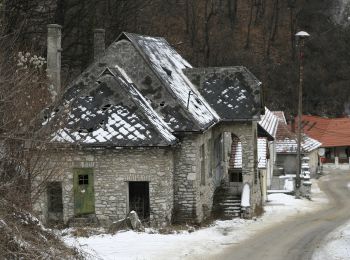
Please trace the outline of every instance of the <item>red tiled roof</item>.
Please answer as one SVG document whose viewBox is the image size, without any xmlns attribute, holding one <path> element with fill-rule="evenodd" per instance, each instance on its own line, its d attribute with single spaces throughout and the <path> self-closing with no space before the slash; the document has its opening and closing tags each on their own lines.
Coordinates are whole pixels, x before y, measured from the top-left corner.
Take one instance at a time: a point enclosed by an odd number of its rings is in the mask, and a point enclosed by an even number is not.
<svg viewBox="0 0 350 260">
<path fill-rule="evenodd" d="M 322 147 L 348 146 L 350 146 L 350 118 L 325 118 L 316 116 L 312 116 L 302 115 L 302 128 L 304 133 L 315 139 L 316 139 L 322 143 Z M 297 118 L 296 123 L 297 125 Z"/>
</svg>

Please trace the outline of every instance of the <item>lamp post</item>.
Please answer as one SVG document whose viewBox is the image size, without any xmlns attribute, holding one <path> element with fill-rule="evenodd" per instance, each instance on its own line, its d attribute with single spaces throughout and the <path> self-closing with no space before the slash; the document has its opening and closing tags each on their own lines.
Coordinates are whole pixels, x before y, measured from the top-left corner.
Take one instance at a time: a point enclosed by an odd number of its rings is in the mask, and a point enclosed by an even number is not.
<svg viewBox="0 0 350 260">
<path fill-rule="evenodd" d="M 300 191 L 301 181 L 300 177 L 301 171 L 301 135 L 302 101 L 302 91 L 303 85 L 304 63 L 304 40 L 310 36 L 307 32 L 303 31 L 301 31 L 295 34 L 296 37 L 299 42 L 299 78 L 298 99 L 298 117 L 297 138 L 297 163 L 296 184 L 295 197 L 300 199 Z"/>
</svg>

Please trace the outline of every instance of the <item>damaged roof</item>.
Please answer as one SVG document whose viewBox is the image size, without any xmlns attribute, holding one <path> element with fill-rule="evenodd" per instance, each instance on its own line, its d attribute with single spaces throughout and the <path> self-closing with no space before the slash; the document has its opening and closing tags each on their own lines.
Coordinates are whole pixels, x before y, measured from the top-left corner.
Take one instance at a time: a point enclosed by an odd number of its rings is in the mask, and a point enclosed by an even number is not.
<svg viewBox="0 0 350 260">
<path fill-rule="evenodd" d="M 49 131 L 52 142 L 98 146 L 166 146 L 173 145 L 178 141 L 174 134 L 182 132 L 201 132 L 221 121 L 234 120 L 255 120 L 260 118 L 260 111 L 261 103 L 260 99 L 261 83 L 246 69 L 242 67 L 215 69 L 214 78 L 206 79 L 203 89 L 198 90 L 194 83 L 184 74 L 188 70 L 194 70 L 191 65 L 178 54 L 163 37 L 151 37 L 123 32 L 105 51 L 103 55 L 96 60 L 67 87 L 63 96 L 51 110 L 46 112 L 46 120 L 42 131 Z M 157 80 L 157 84 L 141 84 L 138 76 L 133 73 L 132 64 L 127 63 L 121 66 L 121 55 L 125 46 L 132 48 L 141 59 L 146 62 L 148 69 Z M 221 93 L 215 99 L 221 102 L 214 102 L 217 89 Z M 213 89 L 213 94 L 203 90 L 209 89 Z M 212 67 L 206 71 L 213 71 Z"/>
<path fill-rule="evenodd" d="M 184 70 L 186 74 L 197 87 L 199 91 L 219 115 L 223 121 L 242 120 L 259 120 L 261 112 L 263 113 L 263 109 L 261 97 L 261 82 L 248 70 L 244 67 L 240 66 L 234 67 L 224 67 L 202 68 L 193 68 Z"/>
<path fill-rule="evenodd" d="M 60 109 L 47 116 L 47 121 L 43 123 L 47 129 L 53 129 L 50 136 L 52 142 L 88 145 L 119 146 L 169 146 L 175 144 L 177 140 L 175 136 L 172 135 L 171 130 L 152 108 L 136 88 L 129 78 L 123 75 L 124 73 L 121 69 L 115 68 L 114 70 L 106 69 L 94 83 L 89 85 L 87 89 L 83 89 L 80 82 L 70 88 L 63 97 L 63 102 Z"/>
<path fill-rule="evenodd" d="M 152 37 L 129 33 L 122 33 L 118 40 L 126 39 L 130 41 L 139 52 L 161 82 L 166 89 L 177 102 L 181 106 L 175 110 L 166 110 L 167 113 L 175 113 L 174 117 L 168 119 L 170 125 L 175 131 L 183 130 L 175 128 L 177 124 L 182 122 L 173 122 L 180 119 L 178 114 L 184 109 L 189 116 L 194 124 L 191 129 L 184 129 L 187 131 L 196 131 L 206 129 L 220 120 L 220 118 L 216 112 L 203 97 L 196 88 L 186 76 L 183 71 L 184 69 L 192 67 L 180 54 L 176 52 L 164 38 L 160 37 Z M 166 114 L 163 117 L 167 120 Z M 182 117 L 188 117 L 186 115 Z"/>
</svg>

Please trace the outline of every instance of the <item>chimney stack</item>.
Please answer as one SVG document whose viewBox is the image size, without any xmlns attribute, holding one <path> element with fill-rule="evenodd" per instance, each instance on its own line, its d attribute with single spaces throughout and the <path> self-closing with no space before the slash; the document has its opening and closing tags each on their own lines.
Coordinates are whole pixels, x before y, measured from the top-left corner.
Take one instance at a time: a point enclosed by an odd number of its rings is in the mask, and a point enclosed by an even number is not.
<svg viewBox="0 0 350 260">
<path fill-rule="evenodd" d="M 96 60 L 101 56 L 104 54 L 105 50 L 105 30 L 103 29 L 94 29 L 94 60 Z"/>
<path fill-rule="evenodd" d="M 61 26 L 57 24 L 47 24 L 48 31 L 47 42 L 47 72 L 51 79 L 53 85 L 53 89 L 50 90 L 54 100 L 56 96 L 61 94 L 61 50 L 62 52 L 61 45 Z"/>
</svg>

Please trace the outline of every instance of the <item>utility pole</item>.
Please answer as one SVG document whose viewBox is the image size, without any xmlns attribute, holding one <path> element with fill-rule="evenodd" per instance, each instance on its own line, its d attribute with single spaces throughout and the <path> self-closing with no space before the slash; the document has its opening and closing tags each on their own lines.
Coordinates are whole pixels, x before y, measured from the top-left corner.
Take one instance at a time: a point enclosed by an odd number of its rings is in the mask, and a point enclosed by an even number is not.
<svg viewBox="0 0 350 260">
<path fill-rule="evenodd" d="M 302 95 L 304 67 L 304 43 L 306 38 L 310 36 L 307 32 L 303 31 L 300 31 L 295 35 L 298 41 L 299 39 L 299 77 L 298 98 L 298 117 L 297 138 L 297 168 L 295 190 L 295 196 L 298 200 L 300 197 L 300 192 L 301 180 L 300 176 L 301 172 L 301 131 L 302 109 Z"/>
</svg>

